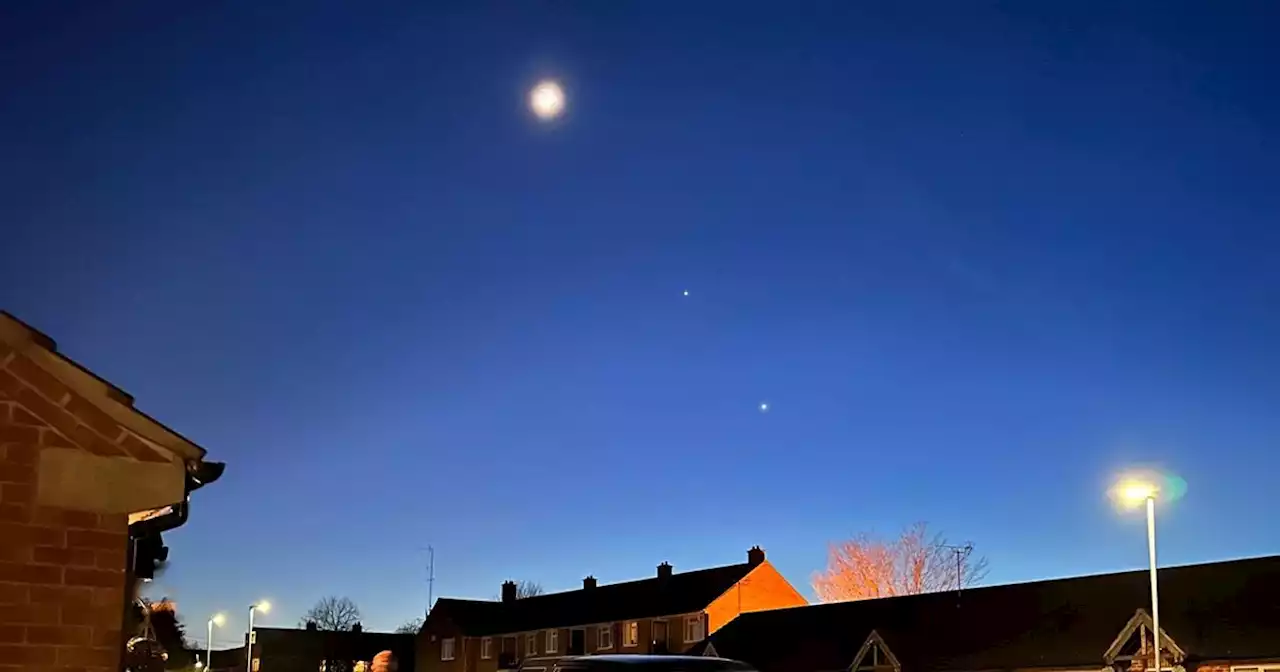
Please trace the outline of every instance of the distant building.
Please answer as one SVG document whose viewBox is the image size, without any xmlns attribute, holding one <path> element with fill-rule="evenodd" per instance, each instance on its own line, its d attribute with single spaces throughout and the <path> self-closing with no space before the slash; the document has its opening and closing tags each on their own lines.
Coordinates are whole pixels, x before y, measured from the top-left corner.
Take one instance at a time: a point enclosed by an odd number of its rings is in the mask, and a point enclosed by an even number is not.
<svg viewBox="0 0 1280 672">
<path fill-rule="evenodd" d="M 926 594 L 819 605 L 743 615 L 690 652 L 744 660 L 763 672 L 813 672 L 843 670 L 850 672 L 1140 672 L 1154 669 L 1149 575 L 1145 570 Z M 1162 672 L 1280 672 L 1280 556 L 1159 569 Z"/>
<path fill-rule="evenodd" d="M 320 630 L 311 622 L 304 629 L 290 628 L 255 627 L 255 667 L 258 672 L 353 672 L 370 669 L 370 663 L 377 654 L 385 650 L 392 651 L 398 660 L 401 670 L 414 670 L 414 634 L 367 632 L 358 623 L 350 631 L 332 631 Z M 213 652 L 211 672 L 244 672 L 246 665 L 245 651 L 243 647 Z"/>
<path fill-rule="evenodd" d="M 676 653 L 684 651 L 745 612 L 806 604 L 805 598 L 766 560 L 764 551 L 757 547 L 750 549 L 746 563 L 678 573 L 667 563 L 660 564 L 653 578 L 599 586 L 594 576 L 584 579 L 582 589 L 517 599 L 515 582 L 503 583 L 501 601 L 490 601 L 441 598 L 435 603 L 417 639 L 417 672 L 494 672 L 515 667 L 522 658 L 544 655 L 608 653 Z"/>
</svg>

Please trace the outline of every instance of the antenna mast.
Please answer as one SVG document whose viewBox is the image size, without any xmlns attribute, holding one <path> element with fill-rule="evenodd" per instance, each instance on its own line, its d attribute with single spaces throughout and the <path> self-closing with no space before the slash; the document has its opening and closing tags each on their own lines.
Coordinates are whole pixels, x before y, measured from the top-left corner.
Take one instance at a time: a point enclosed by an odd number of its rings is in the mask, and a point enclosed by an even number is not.
<svg viewBox="0 0 1280 672">
<path fill-rule="evenodd" d="M 958 598 L 962 591 L 964 580 L 964 560 L 973 552 L 973 545 L 970 541 L 963 546 L 947 545 L 942 545 L 954 553 L 956 561 L 956 579 L 957 583 L 956 588 Z"/>
<path fill-rule="evenodd" d="M 428 600 L 426 613 L 429 614 L 433 604 L 434 570 L 434 548 L 430 544 L 427 548 L 429 556 L 428 571 Z"/>
</svg>

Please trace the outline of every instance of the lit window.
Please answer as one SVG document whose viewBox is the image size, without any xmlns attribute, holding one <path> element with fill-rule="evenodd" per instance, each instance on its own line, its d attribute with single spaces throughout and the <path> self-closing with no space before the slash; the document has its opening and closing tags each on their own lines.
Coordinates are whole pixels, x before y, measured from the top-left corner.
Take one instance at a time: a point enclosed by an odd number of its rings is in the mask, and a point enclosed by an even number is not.
<svg viewBox="0 0 1280 672">
<path fill-rule="evenodd" d="M 599 627 L 598 634 L 598 649 L 611 649 L 613 646 L 613 638 L 612 625 L 604 625 Z"/>
<path fill-rule="evenodd" d="M 638 621 L 629 621 L 624 624 L 623 631 L 623 647 L 634 647 L 638 645 L 639 638 Z"/>
<path fill-rule="evenodd" d="M 551 654 L 558 652 L 558 629 L 553 629 L 546 632 L 546 653 Z"/>
<path fill-rule="evenodd" d="M 480 655 L 482 659 L 490 659 L 492 656 L 492 637 L 485 637 L 481 639 Z"/>
<path fill-rule="evenodd" d="M 704 639 L 704 634 L 703 623 L 701 615 L 685 617 L 685 625 L 684 642 L 689 643 L 698 642 Z"/>
<path fill-rule="evenodd" d="M 455 659 L 455 638 L 445 638 L 441 640 L 441 661 L 450 661 Z"/>
<path fill-rule="evenodd" d="M 530 633 L 527 635 L 526 650 L 526 654 L 529 656 L 533 656 L 537 654 L 537 633 Z"/>
</svg>

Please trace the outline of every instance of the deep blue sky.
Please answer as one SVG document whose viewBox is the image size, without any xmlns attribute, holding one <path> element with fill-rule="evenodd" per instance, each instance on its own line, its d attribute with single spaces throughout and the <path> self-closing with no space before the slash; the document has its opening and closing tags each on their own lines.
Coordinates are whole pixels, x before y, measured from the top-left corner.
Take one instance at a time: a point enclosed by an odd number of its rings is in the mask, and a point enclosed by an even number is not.
<svg viewBox="0 0 1280 672">
<path fill-rule="evenodd" d="M 229 463 L 225 479 L 197 495 L 192 521 L 169 537 L 174 567 L 159 583 L 200 633 L 208 612 L 236 610 L 220 641 L 236 642 L 246 604 L 267 595 L 280 606 L 265 622 L 289 626 L 318 597 L 347 594 L 363 607 L 369 627 L 391 628 L 424 609 L 426 545 L 437 548 L 436 595 L 491 597 L 509 576 L 567 589 L 591 572 L 605 582 L 647 575 L 664 559 L 681 569 L 740 561 L 757 542 L 798 586 L 823 564 L 826 542 L 862 531 L 890 533 L 918 519 L 980 548 L 996 582 L 1144 566 L 1142 521 L 1114 513 L 1103 494 L 1110 477 L 1128 464 L 1155 460 L 1187 478 L 1188 496 L 1160 513 L 1162 559 L 1189 562 L 1280 551 L 1272 475 L 1280 469 L 1280 190 L 1275 2 L 844 2 L 802 6 L 735 3 L 336 2 L 6 2 L 0 21 L 0 304 L 55 337 L 67 353 L 136 395 L 139 405 Z M 570 114 L 550 128 L 531 119 L 523 95 L 543 75 L 564 81 Z"/>
</svg>

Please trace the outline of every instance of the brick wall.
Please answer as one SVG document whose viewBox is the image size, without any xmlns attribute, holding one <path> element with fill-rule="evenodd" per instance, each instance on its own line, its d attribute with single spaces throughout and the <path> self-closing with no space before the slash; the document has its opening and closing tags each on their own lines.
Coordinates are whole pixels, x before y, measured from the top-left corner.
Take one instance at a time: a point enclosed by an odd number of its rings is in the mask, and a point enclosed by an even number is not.
<svg viewBox="0 0 1280 672">
<path fill-rule="evenodd" d="M 46 446 L 70 447 L 64 438 L 12 395 L 12 377 L 7 390 L 0 390 L 0 672 L 102 672 L 119 669 L 125 594 L 127 518 L 124 514 L 109 515 L 39 506 L 35 502 L 39 451 Z"/>
</svg>

